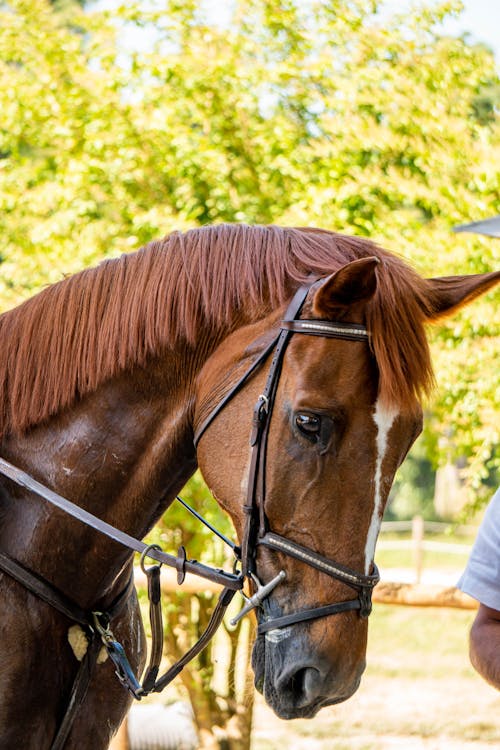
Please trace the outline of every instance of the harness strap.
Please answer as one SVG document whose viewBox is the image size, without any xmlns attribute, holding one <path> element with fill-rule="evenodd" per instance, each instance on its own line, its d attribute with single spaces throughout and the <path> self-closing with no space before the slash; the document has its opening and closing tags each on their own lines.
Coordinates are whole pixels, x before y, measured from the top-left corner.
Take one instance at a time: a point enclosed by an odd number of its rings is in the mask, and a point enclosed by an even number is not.
<svg viewBox="0 0 500 750">
<path fill-rule="evenodd" d="M 358 598 L 300 611 L 295 613 L 267 620 L 259 625 L 257 632 L 260 635 L 274 629 L 285 627 L 289 625 L 351 610 L 359 610 L 360 616 L 364 618 L 368 617 L 372 608 L 372 591 L 380 579 L 379 570 L 373 562 L 373 573 L 369 575 L 361 574 L 350 568 L 327 558 L 312 550 L 272 532 L 268 532 L 264 537 L 258 540 L 258 544 L 284 553 L 324 573 L 358 591 Z"/>
<path fill-rule="evenodd" d="M 154 687 L 158 673 L 163 653 L 163 625 L 161 601 L 160 573 L 161 569 L 161 565 L 154 565 L 145 570 L 148 583 L 149 613 L 152 641 L 149 663 L 143 682 L 143 691 L 146 693 L 150 692 Z"/>
<path fill-rule="evenodd" d="M 2 570 L 28 590 L 71 620 L 86 628 L 93 628 L 93 612 L 87 612 L 52 585 L 3 552 L 0 552 L 0 570 Z M 132 575 L 126 585 L 106 610 L 104 616 L 110 621 L 116 617 L 123 609 L 134 586 Z"/>
<path fill-rule="evenodd" d="M 259 624 L 257 630 L 257 634 L 261 635 L 276 629 L 282 628 L 300 622 L 316 619 L 330 615 L 337 614 L 348 611 L 361 609 L 361 604 L 359 599 L 345 601 L 300 611 L 265 621 Z"/>
<path fill-rule="evenodd" d="M 87 635 L 89 642 L 87 650 L 81 662 L 76 676 L 73 683 L 69 699 L 63 720 L 57 732 L 50 750 L 62 750 L 63 748 L 77 712 L 84 700 L 90 684 L 102 644 L 102 640 L 97 630 L 88 626 Z M 101 613 L 100 616 L 110 621 L 120 614 L 125 607 L 134 585 L 132 574 L 125 588 L 119 593 L 105 613 Z M 95 621 L 94 613 L 91 618 Z"/>
<path fill-rule="evenodd" d="M 222 621 L 226 611 L 235 593 L 234 589 L 224 588 L 220 595 L 216 606 L 213 611 L 207 627 L 197 642 L 173 665 L 158 680 L 152 689 L 153 692 L 160 692 L 181 672 L 185 665 L 199 654 L 204 649 L 215 633 Z"/>
<path fill-rule="evenodd" d="M 257 371 L 276 345 L 279 335 L 279 333 L 274 336 L 272 340 L 246 370 L 243 375 L 217 405 L 216 409 L 213 410 L 197 429 L 194 435 L 193 442 L 196 449 L 200 440 L 204 433 L 220 412 L 229 402 L 250 378 L 253 373 Z"/>
<path fill-rule="evenodd" d="M 331 338 L 344 339 L 352 341 L 366 341 L 370 339 L 370 335 L 365 326 L 360 324 L 339 322 L 333 322 L 317 319 L 302 319 L 292 320 L 284 319 L 281 324 L 281 328 L 292 332 Z"/>
<path fill-rule="evenodd" d="M 271 414 L 280 375 L 283 359 L 288 342 L 293 332 L 281 328 L 280 333 L 276 340 L 276 345 L 264 389 L 258 400 L 254 409 L 253 426 L 250 440 L 251 450 L 251 458 L 249 471 L 246 502 L 243 508 L 245 515 L 245 523 L 242 540 L 242 574 L 247 577 L 253 571 L 256 546 L 257 527 L 259 536 L 265 534 L 265 518 L 264 509 L 265 487 L 265 464 L 268 432 Z M 285 313 L 285 319 L 293 319 L 300 313 L 310 288 L 310 284 L 304 284 L 297 289 Z"/>
<path fill-rule="evenodd" d="M 89 627 L 91 620 L 86 612 L 67 597 L 52 586 L 3 552 L 0 552 L 0 569 L 2 570 L 22 585 L 32 593 L 63 614 L 70 619 L 85 627 Z"/>
<path fill-rule="evenodd" d="M 97 632 L 92 632 L 91 639 L 86 652 L 81 662 L 76 676 L 74 680 L 64 717 L 61 723 L 51 746 L 50 750 L 61 750 L 63 749 L 72 726 L 76 713 L 83 702 L 87 693 L 102 644 Z"/>
<path fill-rule="evenodd" d="M 353 588 L 368 588 L 373 589 L 380 579 L 378 569 L 374 565 L 374 573 L 370 575 L 361 574 L 350 568 L 327 558 L 312 550 L 272 532 L 268 532 L 264 537 L 258 540 L 258 544 L 260 544 L 284 553 L 299 560 L 316 569 L 344 583 Z"/>
<path fill-rule="evenodd" d="M 0 457 L 0 473 L 12 480 L 18 485 L 28 489 L 83 523 L 135 552 L 142 554 L 147 550 L 149 557 L 170 567 L 177 568 L 179 564 L 177 557 L 164 552 L 158 548 L 152 547 L 113 526 L 43 485 L 28 474 L 4 459 Z M 184 570 L 221 585 L 239 591 L 243 585 L 243 580 L 241 576 L 229 573 L 222 570 L 209 567 L 195 560 L 184 560 L 183 565 Z"/>
</svg>

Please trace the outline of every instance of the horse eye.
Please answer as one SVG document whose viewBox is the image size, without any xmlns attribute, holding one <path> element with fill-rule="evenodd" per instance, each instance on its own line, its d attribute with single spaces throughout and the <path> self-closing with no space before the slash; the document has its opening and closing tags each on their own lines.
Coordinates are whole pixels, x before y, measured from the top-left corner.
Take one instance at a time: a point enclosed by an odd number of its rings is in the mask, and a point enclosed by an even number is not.
<svg viewBox="0 0 500 750">
<path fill-rule="evenodd" d="M 316 440 L 321 431 L 321 419 L 319 416 L 305 413 L 298 413 L 295 417 L 295 423 L 300 432 L 306 437 L 311 440 Z"/>
</svg>

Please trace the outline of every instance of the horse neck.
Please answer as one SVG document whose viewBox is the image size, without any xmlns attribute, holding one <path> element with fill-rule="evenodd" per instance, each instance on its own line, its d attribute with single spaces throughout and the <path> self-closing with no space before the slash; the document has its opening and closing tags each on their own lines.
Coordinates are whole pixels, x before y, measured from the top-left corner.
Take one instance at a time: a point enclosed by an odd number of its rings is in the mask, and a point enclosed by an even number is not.
<svg viewBox="0 0 500 750">
<path fill-rule="evenodd" d="M 67 498 L 128 533 L 141 537 L 147 532 L 196 468 L 191 422 L 193 384 L 197 370 L 202 364 L 201 357 L 183 353 L 164 357 L 151 362 L 147 368 L 134 369 L 107 383 L 68 410 L 26 434 L 5 441 L 1 451 L 3 455 Z M 9 486 L 5 491 L 5 520 L 0 529 L 0 547 L 72 596 L 77 589 L 80 606 L 92 606 L 97 598 L 117 588 L 116 578 L 124 579 L 124 569 L 132 558 L 127 550 L 48 505 L 45 501 Z"/>
</svg>

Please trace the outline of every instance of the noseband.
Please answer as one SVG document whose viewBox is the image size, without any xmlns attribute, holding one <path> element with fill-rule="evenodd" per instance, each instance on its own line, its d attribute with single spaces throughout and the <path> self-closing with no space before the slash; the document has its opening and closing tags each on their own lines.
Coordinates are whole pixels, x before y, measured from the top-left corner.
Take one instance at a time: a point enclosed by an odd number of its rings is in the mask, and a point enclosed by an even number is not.
<svg viewBox="0 0 500 750">
<path fill-rule="evenodd" d="M 243 507 L 245 518 L 241 549 L 242 574 L 252 581 L 257 590 L 232 622 L 234 624 L 252 609 L 259 606 L 287 575 L 282 571 L 266 585 L 261 584 L 257 576 L 256 561 L 258 547 L 263 546 L 298 560 L 345 584 L 357 592 L 357 598 L 304 610 L 263 621 L 258 626 L 258 635 L 294 624 L 357 609 L 361 617 L 368 617 L 372 607 L 372 590 L 379 580 L 379 572 L 374 562 L 372 574 L 365 575 L 321 555 L 317 552 L 269 530 L 269 524 L 265 511 L 265 474 L 269 429 L 286 348 L 293 334 L 301 334 L 348 340 L 356 342 L 367 342 L 370 337 L 365 326 L 349 323 L 302 319 L 298 317 L 310 289 L 310 284 L 299 288 L 292 300 L 280 325 L 280 332 L 200 426 L 193 441 L 197 445 L 205 431 L 226 405 L 263 363 L 274 348 L 274 352 L 265 386 L 254 407 L 252 429 L 250 440 L 251 456 L 246 501 Z"/>
</svg>

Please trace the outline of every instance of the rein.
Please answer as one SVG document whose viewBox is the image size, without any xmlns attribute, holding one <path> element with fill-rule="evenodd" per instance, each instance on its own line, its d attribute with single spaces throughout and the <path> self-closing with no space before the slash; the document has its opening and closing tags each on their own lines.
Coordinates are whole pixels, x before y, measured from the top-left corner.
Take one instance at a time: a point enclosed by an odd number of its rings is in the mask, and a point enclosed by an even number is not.
<svg viewBox="0 0 500 750">
<path fill-rule="evenodd" d="M 311 286 L 307 283 L 298 289 L 287 310 L 278 333 L 198 428 L 193 438 L 196 448 L 204 433 L 228 403 L 274 351 L 265 387 L 254 408 L 250 443 L 252 452 L 246 501 L 244 505 L 245 522 L 241 548 L 234 544 L 179 498 L 180 502 L 232 548 L 237 561 L 241 561 L 242 573 L 230 573 L 187 559 L 184 547 L 180 547 L 176 556 L 164 552 L 156 545 L 148 545 L 102 520 L 43 485 L 28 474 L 0 457 L 0 474 L 37 495 L 102 534 L 141 555 L 141 566 L 147 577 L 152 635 L 151 655 L 142 686 L 137 680 L 121 645 L 116 640 L 110 628 L 111 621 L 121 613 L 128 601 L 133 585 L 133 578 L 105 612 L 97 611 L 85 612 L 47 582 L 0 551 L 0 569 L 55 609 L 82 626 L 87 637 L 88 647 L 73 684 L 66 712 L 50 750 L 62 750 L 78 707 L 84 700 L 102 644 L 113 663 L 120 682 L 139 700 L 150 692 L 159 692 L 206 646 L 219 626 L 236 591 L 241 591 L 246 577 L 252 582 L 255 592 L 250 598 L 243 595 L 246 603 L 230 624 L 234 625 L 246 614 L 261 604 L 286 576 L 283 570 L 268 583 L 262 584 L 257 576 L 256 561 L 258 547 L 263 546 L 294 558 L 340 581 L 358 592 L 357 598 L 308 609 L 263 621 L 257 626 L 259 635 L 297 623 L 357 609 L 361 617 L 370 615 L 372 590 L 380 578 L 374 562 L 372 575 L 361 574 L 271 531 L 265 512 L 265 473 L 269 428 L 285 352 L 292 335 L 300 334 L 367 342 L 370 336 L 364 326 L 350 323 L 300 319 L 299 315 Z M 187 572 L 222 585 L 223 589 L 206 629 L 196 644 L 158 679 L 158 674 L 163 648 L 163 631 L 160 595 L 160 569 L 162 564 L 177 569 L 178 585 L 182 584 Z M 157 563 L 146 568 L 145 558 L 150 558 Z"/>
</svg>

